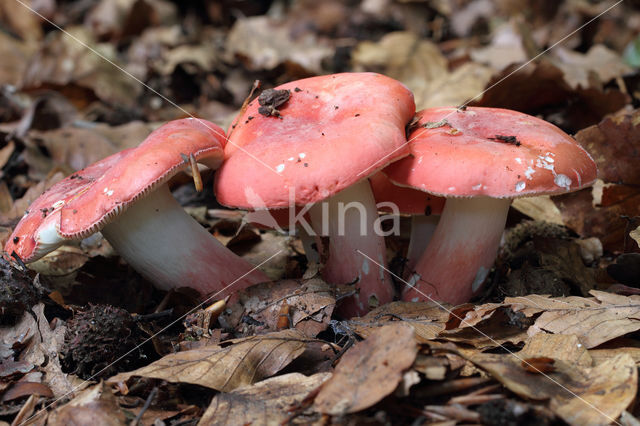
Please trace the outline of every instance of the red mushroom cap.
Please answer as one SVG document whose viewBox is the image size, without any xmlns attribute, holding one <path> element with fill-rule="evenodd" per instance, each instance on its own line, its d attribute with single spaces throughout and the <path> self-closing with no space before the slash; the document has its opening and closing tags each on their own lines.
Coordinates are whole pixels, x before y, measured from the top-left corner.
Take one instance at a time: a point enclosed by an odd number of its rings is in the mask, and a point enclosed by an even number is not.
<svg viewBox="0 0 640 426">
<path fill-rule="evenodd" d="M 402 214 L 413 215 L 441 215 L 446 199 L 407 187 L 401 187 L 395 184 L 382 172 L 379 172 L 369 178 L 376 203 L 390 202 L 396 205 Z M 383 207 L 378 207 L 379 210 L 389 211 L 390 209 Z"/>
<path fill-rule="evenodd" d="M 14 252 L 26 263 L 41 257 L 49 251 L 46 247 L 40 247 L 40 239 L 37 235 L 46 228 L 55 233 L 59 226 L 61 208 L 70 201 L 84 193 L 102 175 L 130 153 L 131 149 L 127 149 L 110 156 L 79 171 L 59 182 L 46 191 L 30 205 L 24 216 L 14 230 L 3 250 L 9 254 Z"/>
<path fill-rule="evenodd" d="M 67 203 L 61 210 L 60 233 L 66 238 L 83 238 L 95 232 L 107 223 L 113 217 L 118 215 L 132 203 L 166 182 L 179 171 L 187 166 L 186 160 L 191 153 L 198 161 L 206 161 L 208 166 L 213 169 L 217 168 L 222 161 L 225 142 L 225 133 L 219 126 L 203 120 L 187 118 L 170 122 L 155 130 L 136 148 L 111 168 L 98 180 L 80 196 Z"/>
<path fill-rule="evenodd" d="M 295 188 L 295 204 L 302 205 L 320 201 L 364 179 L 390 162 L 408 154 L 404 129 L 414 115 L 415 107 L 411 92 L 398 81 L 375 73 L 346 73 L 310 78 L 287 83 L 276 89 L 290 91 L 290 98 L 278 108 L 280 117 L 260 115 L 258 102 L 254 100 L 238 120 L 230 135 L 225 151 L 226 161 L 216 174 L 216 196 L 222 204 L 241 208 L 282 207 L 290 205 L 289 188 Z"/>
<path fill-rule="evenodd" d="M 69 176 L 52 187 L 33 203 L 14 231 L 5 247 L 5 251 L 10 254 L 15 251 L 25 263 L 35 260 L 54 248 L 39 247 L 42 232 L 57 232 L 60 239 L 76 239 L 83 238 L 97 231 L 122 212 L 132 203 L 166 182 L 179 171 L 189 166 L 183 157 L 192 154 L 196 159 L 212 167 L 216 167 L 222 162 L 225 138 L 223 130 L 215 124 L 197 119 L 183 119 L 170 122 L 154 131 L 138 147 L 119 152 Z"/>
<path fill-rule="evenodd" d="M 597 168 L 589 154 L 568 135 L 550 123 L 532 116 L 506 109 L 471 107 L 461 110 L 450 107 L 425 109 L 417 114 L 419 119 L 418 128 L 412 132 L 409 138 L 412 155 L 390 165 L 383 171 L 395 183 L 438 195 L 450 197 L 487 196 L 497 198 L 511 198 L 533 195 L 562 193 L 576 190 L 589 185 L 596 179 Z"/>
</svg>

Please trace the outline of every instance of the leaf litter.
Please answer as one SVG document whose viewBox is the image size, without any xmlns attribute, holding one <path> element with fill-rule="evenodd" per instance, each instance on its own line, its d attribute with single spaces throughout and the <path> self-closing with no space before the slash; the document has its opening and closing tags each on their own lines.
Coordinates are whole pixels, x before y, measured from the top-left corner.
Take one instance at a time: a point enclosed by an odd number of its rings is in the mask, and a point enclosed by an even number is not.
<svg viewBox="0 0 640 426">
<path fill-rule="evenodd" d="M 203 173 L 204 193 L 195 193 L 186 174 L 176 176 L 169 184 L 179 202 L 227 247 L 255 264 L 280 252 L 265 271 L 272 281 L 244 290 L 233 299 L 202 304 L 187 290 L 160 292 L 130 269 L 99 235 L 54 252 L 24 272 L 20 264 L 2 265 L 2 325 L 0 329 L 0 421 L 20 423 L 35 414 L 34 420 L 52 425 L 101 421 L 107 424 L 352 423 L 455 423 L 514 424 L 527 422 L 581 424 L 636 423 L 637 364 L 640 360 L 640 266 L 638 150 L 640 79 L 631 59 L 638 44 L 634 24 L 640 17 L 636 6 L 624 2 L 582 29 L 581 24 L 605 11 L 607 3 L 561 2 L 551 5 L 481 0 L 430 3 L 389 0 L 352 2 L 203 2 L 199 6 L 164 0 L 101 2 L 24 2 L 182 108 L 176 108 L 14 1 L 0 4 L 0 242 L 4 243 L 32 200 L 57 181 L 103 157 L 135 145 L 162 123 L 190 113 L 228 127 L 257 79 L 266 93 L 280 83 L 308 76 L 347 71 L 378 71 L 402 81 L 414 94 L 418 109 L 446 104 L 509 108 L 539 116 L 572 134 L 592 154 L 601 171 L 596 187 L 565 195 L 516 201 L 509 217 L 508 232 L 485 293 L 472 303 L 459 306 L 398 302 L 380 306 L 361 318 L 341 318 L 333 311 L 342 294 L 305 270 L 308 266 L 299 239 L 242 224 L 242 212 L 225 211 L 213 200 L 211 173 Z M 105 383 L 92 376 L 105 358 L 69 358 L 70 331 L 91 305 L 126 318 L 125 337 L 109 344 L 129 348 L 131 338 L 146 342 L 136 352 L 139 360 L 105 372 Z M 286 115 L 286 99 L 264 100 L 265 114 Z M 409 240 L 403 236 L 390 238 L 391 255 L 402 256 Z M 524 64 L 575 29 L 578 33 L 529 64 Z M 111 330 L 102 320 L 90 325 L 97 332 Z M 506 143 L 518 143 L 507 133 L 494 136 Z"/>
</svg>

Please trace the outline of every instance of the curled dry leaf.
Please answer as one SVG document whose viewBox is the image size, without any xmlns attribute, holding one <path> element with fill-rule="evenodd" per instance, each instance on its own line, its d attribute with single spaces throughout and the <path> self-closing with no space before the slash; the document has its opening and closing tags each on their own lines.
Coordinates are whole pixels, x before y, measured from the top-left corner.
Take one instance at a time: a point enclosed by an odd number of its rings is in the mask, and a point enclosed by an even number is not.
<svg viewBox="0 0 640 426">
<path fill-rule="evenodd" d="M 68 403 L 50 413 L 47 421 L 47 425 L 58 426 L 77 424 L 96 424 L 108 426 L 117 426 L 126 424 L 126 417 L 118 405 L 115 398 L 110 389 L 102 382 L 90 388 L 86 389 Z"/>
<path fill-rule="evenodd" d="M 111 384 L 116 384 L 135 376 L 161 379 L 174 382 L 195 384 L 226 392 L 233 390 L 238 387 L 260 381 L 275 374 L 303 353 L 308 344 L 314 341 L 296 330 L 286 330 L 225 342 L 225 346 L 213 345 L 167 355 L 149 365 L 133 371 L 119 374 L 106 381 Z"/>
<path fill-rule="evenodd" d="M 367 338 L 377 331 L 381 327 L 397 322 L 409 325 L 414 328 L 416 340 L 420 343 L 435 339 L 439 332 L 445 329 L 445 322 L 448 317 L 447 311 L 437 304 L 429 302 L 421 302 L 417 303 L 403 302 L 398 301 L 383 305 L 371 311 L 366 315 L 362 317 L 346 321 L 346 325 L 357 334 L 363 338 Z"/>
<path fill-rule="evenodd" d="M 291 373 L 267 379 L 258 383 L 241 387 L 229 393 L 221 393 L 215 396 L 201 419 L 198 425 L 253 424 L 287 424 L 287 420 L 292 416 L 291 409 L 302 402 L 308 394 L 316 389 L 332 375 L 328 373 L 319 373 L 308 377 L 298 373 Z M 308 425 L 309 419 L 302 421 Z M 300 421 L 299 416 L 296 420 Z"/>
<path fill-rule="evenodd" d="M 241 332 L 238 328 L 246 326 L 247 321 L 242 321 L 243 317 L 247 316 L 264 325 L 264 329 L 272 331 L 284 328 L 294 328 L 308 336 L 313 337 L 322 331 L 327 327 L 335 305 L 335 297 L 329 285 L 319 278 L 313 278 L 308 280 L 284 280 L 259 284 L 242 291 L 239 296 L 239 303 L 235 304 L 225 311 L 221 319 L 226 328 L 232 327 Z M 285 304 L 288 306 L 287 313 L 287 326 L 279 328 L 278 324 Z"/>
<path fill-rule="evenodd" d="M 17 342 L 24 342 L 17 346 L 26 345 L 19 353 L 20 361 L 27 363 L 43 373 L 41 381 L 50 388 L 55 397 L 61 397 L 71 391 L 73 387 L 69 377 L 62 372 L 59 359 L 57 355 L 60 351 L 64 338 L 66 328 L 61 321 L 57 322 L 56 327 L 52 329 L 44 314 L 44 305 L 40 303 L 32 308 L 33 314 L 26 312 L 15 326 L 0 326 L 0 341 L 10 347 Z M 30 367 L 22 373 L 29 371 Z"/>
<path fill-rule="evenodd" d="M 542 331 L 565 335 L 570 334 L 575 334 L 583 345 L 590 349 L 608 341 L 640 329 L 640 295 L 624 296 L 600 291 L 592 290 L 591 293 L 596 299 L 583 299 L 588 302 L 588 307 L 581 303 L 575 304 L 565 298 L 564 306 L 543 313 L 529 330 L 529 335 L 533 335 Z"/>
<path fill-rule="evenodd" d="M 343 355 L 333 375 L 322 387 L 314 402 L 315 409 L 322 413 L 333 415 L 340 415 L 357 412 L 372 406 L 394 391 L 402 379 L 404 371 L 411 367 L 416 357 L 418 347 L 415 340 L 413 328 L 403 323 L 396 323 L 379 328 L 363 341 L 356 344 Z"/>
<path fill-rule="evenodd" d="M 627 354 L 620 354 L 592 368 L 582 368 L 570 361 L 554 361 L 553 370 L 542 374 L 529 372 L 521 364 L 523 360 L 512 355 L 504 355 L 477 353 L 470 357 L 470 361 L 479 366 L 513 392 L 524 398 L 542 401 L 548 400 L 549 408 L 570 425 L 608 425 L 628 407 L 635 397 L 638 383 L 637 372 L 634 360 Z"/>
</svg>

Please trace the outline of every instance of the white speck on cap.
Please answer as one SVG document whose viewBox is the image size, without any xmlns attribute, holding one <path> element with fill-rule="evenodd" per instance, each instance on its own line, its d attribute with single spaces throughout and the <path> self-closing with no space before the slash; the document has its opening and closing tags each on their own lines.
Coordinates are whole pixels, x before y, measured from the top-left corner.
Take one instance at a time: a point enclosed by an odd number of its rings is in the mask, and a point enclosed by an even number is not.
<svg viewBox="0 0 640 426">
<path fill-rule="evenodd" d="M 515 186 L 515 188 L 516 192 L 520 192 L 524 190 L 526 186 L 526 183 L 522 181 L 518 181 Z"/>
<path fill-rule="evenodd" d="M 280 164 L 276 166 L 276 170 L 279 174 L 280 173 L 285 169 L 285 164 Z"/>
<path fill-rule="evenodd" d="M 563 174 L 557 174 L 554 178 L 554 182 L 555 184 L 568 190 L 570 189 L 572 182 L 572 180 L 567 176 Z"/>
</svg>

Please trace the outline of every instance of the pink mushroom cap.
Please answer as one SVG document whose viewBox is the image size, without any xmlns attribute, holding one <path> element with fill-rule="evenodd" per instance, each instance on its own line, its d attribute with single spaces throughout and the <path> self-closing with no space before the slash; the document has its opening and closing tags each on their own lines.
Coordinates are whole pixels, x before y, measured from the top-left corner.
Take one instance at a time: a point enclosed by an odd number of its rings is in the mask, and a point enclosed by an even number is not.
<svg viewBox="0 0 640 426">
<path fill-rule="evenodd" d="M 464 197 L 487 196 L 497 198 L 513 198 L 527 196 L 570 192 L 590 185 L 596 178 L 596 166 L 589 154 L 568 135 L 550 123 L 532 116 L 509 110 L 494 108 L 468 107 L 465 111 L 450 107 L 425 109 L 417 114 L 420 126 L 409 135 L 411 155 L 388 166 L 383 172 L 396 184 L 413 188 L 445 197 Z"/>
<path fill-rule="evenodd" d="M 224 205 L 243 208 L 273 208 L 290 206 L 289 188 L 295 188 L 295 204 L 302 205 L 320 201 L 364 179 L 392 161 L 409 154 L 404 129 L 415 113 L 414 97 L 407 88 L 396 80 L 374 73 L 345 73 L 328 76 L 313 77 L 284 84 L 275 89 L 291 91 L 289 100 L 278 108 L 282 118 L 260 115 L 258 102 L 254 100 L 230 131 L 229 142 L 225 149 L 226 160 L 218 171 L 215 185 L 217 198 Z"/>
<path fill-rule="evenodd" d="M 36 260 L 55 248 L 41 247 L 40 232 L 56 230 L 63 239 L 81 239 L 94 233 L 127 209 L 129 205 L 166 182 L 179 171 L 185 168 L 184 155 L 193 154 L 196 160 L 207 161 L 212 167 L 222 162 L 225 139 L 224 132 L 215 124 L 194 119 L 183 119 L 170 122 L 155 131 L 137 147 L 118 152 L 71 175 L 53 186 L 34 202 L 14 230 L 4 249 L 9 254 L 15 252 L 26 264 Z"/>
</svg>

